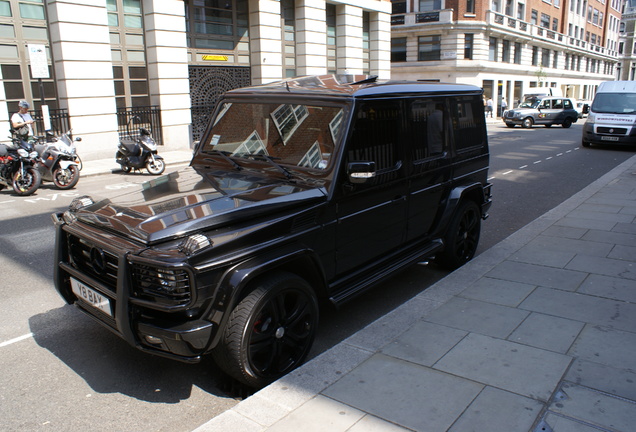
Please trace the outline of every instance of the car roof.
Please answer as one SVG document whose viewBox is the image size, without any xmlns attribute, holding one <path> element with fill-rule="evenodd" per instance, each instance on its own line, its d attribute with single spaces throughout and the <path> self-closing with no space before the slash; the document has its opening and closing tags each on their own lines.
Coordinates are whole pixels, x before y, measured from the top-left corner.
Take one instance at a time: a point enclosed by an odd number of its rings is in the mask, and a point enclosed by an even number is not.
<svg viewBox="0 0 636 432">
<path fill-rule="evenodd" d="M 472 94 L 479 95 L 483 94 L 483 89 L 474 85 L 425 81 L 413 81 L 379 80 L 377 76 L 357 75 L 322 75 L 299 77 L 281 81 L 231 90 L 226 93 L 226 97 L 237 96 L 245 96 L 250 95 L 255 96 L 267 94 L 271 95 L 275 94 L 287 96 L 300 95 L 345 98 L 354 98 L 400 96 L 425 93 L 432 94 Z"/>
</svg>

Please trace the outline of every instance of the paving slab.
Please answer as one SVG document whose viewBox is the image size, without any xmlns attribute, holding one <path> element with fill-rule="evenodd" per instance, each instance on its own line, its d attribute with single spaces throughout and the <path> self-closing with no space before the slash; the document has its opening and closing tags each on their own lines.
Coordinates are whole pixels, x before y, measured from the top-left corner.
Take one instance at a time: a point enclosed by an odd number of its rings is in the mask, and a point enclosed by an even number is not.
<svg viewBox="0 0 636 432">
<path fill-rule="evenodd" d="M 589 230 L 583 235 L 582 239 L 588 241 L 598 242 L 605 243 L 609 243 L 613 245 L 622 245 L 631 246 L 636 244 L 636 233 L 631 235 L 627 235 L 623 232 L 611 232 L 595 230 Z"/>
<path fill-rule="evenodd" d="M 483 385 L 445 373 L 380 354 L 376 354 L 367 361 L 325 390 L 323 394 L 341 402 L 404 427 L 417 431 L 446 431 L 482 390 Z"/>
<path fill-rule="evenodd" d="M 552 413 L 547 413 L 544 420 L 535 428 L 530 432 L 608 432 L 606 431 L 601 431 L 596 427 L 584 424 L 578 421 Z"/>
<path fill-rule="evenodd" d="M 621 302 L 609 299 L 549 288 L 539 287 L 530 294 L 518 308 L 522 309 L 589 323 L 630 331 L 636 328 L 636 304 Z"/>
<path fill-rule="evenodd" d="M 514 307 L 518 306 L 536 287 L 535 285 L 483 277 L 463 291 L 460 295 L 462 297 L 505 306 Z"/>
<path fill-rule="evenodd" d="M 577 291 L 578 293 L 586 294 L 618 300 L 625 302 L 636 303 L 636 284 L 634 281 L 616 277 L 592 274 L 588 277 Z"/>
<path fill-rule="evenodd" d="M 606 257 L 611 252 L 614 245 L 609 243 L 601 242 L 595 242 L 587 240 L 581 240 L 577 238 L 567 238 L 544 235 L 540 235 L 531 241 L 527 246 L 532 246 L 537 247 L 546 251 L 553 251 L 568 252 L 574 254 L 580 254 L 594 256 Z"/>
<path fill-rule="evenodd" d="M 548 287 L 571 291 L 576 290 L 588 274 L 582 272 L 556 268 L 547 268 L 543 266 L 531 264 L 509 261 L 505 261 L 486 274 L 487 277 Z"/>
<path fill-rule="evenodd" d="M 585 325 L 578 321 L 537 313 L 532 313 L 526 319 L 510 336 L 508 340 L 518 343 L 561 353 L 566 354 Z"/>
<path fill-rule="evenodd" d="M 587 424 L 614 431 L 628 431 L 633 430 L 636 420 L 636 403 L 583 387 L 578 385 L 565 383 L 561 388 L 564 397 L 554 401 L 550 406 L 549 410 L 570 418 L 575 419 Z"/>
<path fill-rule="evenodd" d="M 581 359 L 577 359 L 570 368 L 565 378 L 567 381 L 621 397 L 636 401 L 636 373 L 632 370 L 615 368 L 610 366 L 591 361 Z"/>
<path fill-rule="evenodd" d="M 529 431 L 543 407 L 541 403 L 535 400 L 487 386 L 448 431 L 453 432 L 496 431 L 517 432 L 525 432 Z"/>
<path fill-rule="evenodd" d="M 588 324 L 583 330 L 572 347 L 568 354 L 580 359 L 603 364 L 616 368 L 623 369 L 633 369 L 636 365 L 636 333 L 624 331 L 598 325 L 592 325 Z M 636 330 L 636 326 L 632 329 Z"/>
<path fill-rule="evenodd" d="M 572 359 L 568 356 L 486 336 L 471 333 L 438 362 L 433 367 L 444 372 L 469 379 L 530 398 L 545 402 L 549 400 L 552 393 L 564 374 Z"/>
<path fill-rule="evenodd" d="M 366 414 L 350 406 L 338 402 L 332 399 L 318 395 L 267 429 L 268 432 L 284 432 L 288 431 L 321 432 L 327 431 L 334 432 L 345 432 L 359 421 Z"/>
<path fill-rule="evenodd" d="M 423 318 L 427 321 L 459 329 L 501 338 L 505 338 L 528 316 L 528 312 L 514 308 L 459 297 L 455 297 Z"/>
</svg>

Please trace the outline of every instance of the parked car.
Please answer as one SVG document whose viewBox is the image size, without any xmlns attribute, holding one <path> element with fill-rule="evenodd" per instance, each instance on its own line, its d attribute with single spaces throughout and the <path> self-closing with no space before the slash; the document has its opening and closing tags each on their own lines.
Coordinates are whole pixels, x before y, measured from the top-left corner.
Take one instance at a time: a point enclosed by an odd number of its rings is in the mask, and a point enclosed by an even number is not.
<svg viewBox="0 0 636 432">
<path fill-rule="evenodd" d="M 221 100 L 188 168 L 153 179 L 135 190 L 112 200 L 78 196 L 67 211 L 52 215 L 56 226 L 55 285 L 62 297 L 142 351 L 187 362 L 198 362 L 204 354 L 211 353 L 220 368 L 248 386 L 261 387 L 299 366 L 307 356 L 316 333 L 321 298 L 338 306 L 408 266 L 429 258 L 450 269 L 463 265 L 474 256 L 480 236 L 480 226 L 491 204 L 491 186 L 487 181 L 489 154 L 481 87 L 457 84 L 379 81 L 375 78 L 330 75 L 297 79 L 229 91 Z"/>
<path fill-rule="evenodd" d="M 551 96 L 547 97 L 526 100 L 515 109 L 511 109 L 505 112 L 502 118 L 506 125 L 511 128 L 519 125 L 524 128 L 530 128 L 534 125 L 543 125 L 547 127 L 554 125 L 561 125 L 565 128 L 568 128 L 579 119 L 579 115 L 572 100 L 568 98 Z"/>
</svg>

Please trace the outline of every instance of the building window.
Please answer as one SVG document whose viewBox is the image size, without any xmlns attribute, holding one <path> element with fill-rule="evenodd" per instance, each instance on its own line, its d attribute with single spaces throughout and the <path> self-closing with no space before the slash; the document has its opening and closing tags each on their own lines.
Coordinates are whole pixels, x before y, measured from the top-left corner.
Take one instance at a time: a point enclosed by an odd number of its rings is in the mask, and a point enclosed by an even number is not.
<svg viewBox="0 0 636 432">
<path fill-rule="evenodd" d="M 431 61 L 440 60 L 441 45 L 440 43 L 441 39 L 441 35 L 433 35 L 429 36 L 420 36 L 418 39 L 418 61 Z"/>
<path fill-rule="evenodd" d="M 522 44 L 519 42 L 515 42 L 514 62 L 516 64 L 521 64 L 522 48 Z"/>
<path fill-rule="evenodd" d="M 326 16 L 327 38 L 327 71 L 331 74 L 337 73 L 337 45 L 336 8 L 334 4 L 326 3 Z"/>
<path fill-rule="evenodd" d="M 570 60 L 570 56 L 571 55 L 567 54 L 565 56 L 565 70 L 569 70 L 570 69 L 569 64 Z"/>
<path fill-rule="evenodd" d="M 551 66 L 550 65 L 550 51 L 551 50 L 543 48 L 545 49 L 542 49 L 542 60 L 541 62 L 542 66 L 547 67 Z"/>
<path fill-rule="evenodd" d="M 391 62 L 405 62 L 407 59 L 407 55 L 406 36 L 401 38 L 391 38 Z"/>
<path fill-rule="evenodd" d="M 558 67 L 558 53 L 557 51 L 553 51 L 553 62 L 552 67 L 555 69 L 559 68 Z"/>
<path fill-rule="evenodd" d="M 558 18 L 553 18 L 552 21 L 552 30 L 554 31 L 558 31 Z"/>
<path fill-rule="evenodd" d="M 492 10 L 495 12 L 500 13 L 501 11 L 501 0 L 492 0 Z"/>
<path fill-rule="evenodd" d="M 466 5 L 466 12 L 469 13 L 474 14 L 475 12 L 475 0 L 467 0 Z"/>
<path fill-rule="evenodd" d="M 510 61 L 510 41 L 506 40 L 502 40 L 502 62 L 509 63 Z"/>
<path fill-rule="evenodd" d="M 419 0 L 419 11 L 424 12 L 441 10 L 442 8 L 442 0 Z"/>
<path fill-rule="evenodd" d="M 525 4 L 523 3 L 518 3 L 517 6 L 517 19 L 521 20 L 525 20 Z"/>
<path fill-rule="evenodd" d="M 363 58 L 363 74 L 370 75 L 370 12 L 363 11 L 362 21 L 363 21 L 363 36 L 362 40 L 363 46 L 363 50 L 362 54 Z"/>
<path fill-rule="evenodd" d="M 538 54 L 538 47 L 534 46 L 532 48 L 532 64 L 533 66 L 537 66 L 539 65 Z"/>
<path fill-rule="evenodd" d="M 296 56 L 295 33 L 296 29 L 295 22 L 295 6 L 293 0 L 281 0 L 281 20 L 283 35 L 283 53 L 284 76 L 287 78 L 295 77 L 297 75 L 296 70 Z"/>
<path fill-rule="evenodd" d="M 472 34 L 465 34 L 464 55 L 464 59 L 473 59 L 473 49 L 474 35 Z"/>
<path fill-rule="evenodd" d="M 546 14 L 542 13 L 541 15 L 541 19 L 540 26 L 544 28 L 549 29 L 550 27 L 550 16 Z"/>
<path fill-rule="evenodd" d="M 513 16 L 513 9 L 514 5 L 513 0 L 506 0 L 505 9 L 505 15 L 509 16 Z"/>
<path fill-rule="evenodd" d="M 531 24 L 536 25 L 538 24 L 538 11 L 536 10 L 532 10 L 531 13 Z"/>
<path fill-rule="evenodd" d="M 406 13 L 407 9 L 406 8 L 406 1 L 404 0 L 392 0 L 392 14 L 401 14 Z"/>
<path fill-rule="evenodd" d="M 489 37 L 489 60 L 492 61 L 497 61 L 498 59 L 498 42 L 497 38 L 493 37 Z"/>
</svg>

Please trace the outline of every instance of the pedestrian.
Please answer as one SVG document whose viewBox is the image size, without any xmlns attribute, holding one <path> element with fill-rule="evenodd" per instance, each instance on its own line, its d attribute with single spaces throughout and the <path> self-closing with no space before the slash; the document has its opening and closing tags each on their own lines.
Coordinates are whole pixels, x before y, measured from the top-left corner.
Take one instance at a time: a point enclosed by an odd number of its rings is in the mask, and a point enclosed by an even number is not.
<svg viewBox="0 0 636 432">
<path fill-rule="evenodd" d="M 489 114 L 492 119 L 493 115 L 493 102 L 491 98 L 488 98 L 487 102 L 486 103 L 486 116 L 487 118 Z"/>
<path fill-rule="evenodd" d="M 33 137 L 33 129 L 32 125 L 34 121 L 30 114 L 28 112 L 29 107 L 30 107 L 29 103 L 22 99 L 18 104 L 18 112 L 14 113 L 11 118 L 11 125 L 14 133 L 20 138 L 24 140 L 27 140 L 29 136 Z"/>
<path fill-rule="evenodd" d="M 502 98 L 501 103 L 501 114 L 503 117 L 503 113 L 507 110 L 507 103 L 505 99 L 506 98 Z"/>
</svg>

